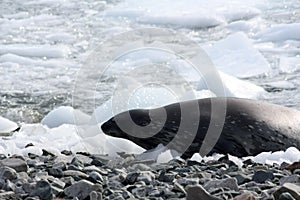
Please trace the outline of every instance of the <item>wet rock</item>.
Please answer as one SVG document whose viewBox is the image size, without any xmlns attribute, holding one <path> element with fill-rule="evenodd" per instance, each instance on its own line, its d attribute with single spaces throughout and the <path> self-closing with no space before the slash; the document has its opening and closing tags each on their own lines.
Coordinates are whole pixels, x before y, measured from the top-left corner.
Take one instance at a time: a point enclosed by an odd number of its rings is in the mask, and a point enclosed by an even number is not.
<svg viewBox="0 0 300 200">
<path fill-rule="evenodd" d="M 256 200 L 257 199 L 253 194 L 249 193 L 246 193 L 239 195 L 234 198 L 233 200 Z"/>
<path fill-rule="evenodd" d="M 51 200 L 53 199 L 53 195 L 51 186 L 49 182 L 44 180 L 39 180 L 41 181 L 38 181 L 34 189 L 31 191 L 30 196 L 37 196 L 44 200 Z"/>
<path fill-rule="evenodd" d="M 6 166 L 12 168 L 16 170 L 16 172 L 20 172 L 22 171 L 27 172 L 28 168 L 28 166 L 26 162 L 22 159 L 18 158 L 5 158 L 7 159 L 0 160 L 0 166 Z"/>
<path fill-rule="evenodd" d="M 64 190 L 64 193 L 69 197 L 76 197 L 80 200 L 82 200 L 88 197 L 92 191 L 99 192 L 101 193 L 103 189 L 102 189 L 101 185 L 97 184 L 94 184 L 86 180 L 82 180 L 68 187 Z"/>
<path fill-rule="evenodd" d="M 1 168 L 0 166 L 0 179 L 4 179 L 4 180 L 6 179 L 11 180 L 15 180 L 17 178 L 17 174 L 16 170 L 15 170 L 11 168 L 6 166 L 2 166 Z"/>
<path fill-rule="evenodd" d="M 299 198 L 300 200 L 300 186 L 292 183 L 285 183 L 285 184 L 273 193 L 273 197 L 274 195 L 275 200 L 279 200 L 279 198 L 282 193 L 286 193 L 286 192 L 290 194 L 291 194 L 292 197 L 298 200 Z"/>
<path fill-rule="evenodd" d="M 272 180 L 274 177 L 273 172 L 263 170 L 259 170 L 255 172 L 252 178 L 252 180 L 258 183 L 263 183 L 268 180 Z"/>
<path fill-rule="evenodd" d="M 236 191 L 238 190 L 238 186 L 237 181 L 235 178 L 225 178 L 227 179 L 219 180 L 212 180 L 205 183 L 204 186 L 205 189 L 208 190 L 212 188 L 228 188 L 232 190 Z"/>
<path fill-rule="evenodd" d="M 221 200 L 221 199 L 211 195 L 200 185 L 195 185 L 193 186 L 188 186 L 186 187 L 187 195 L 186 199 L 189 200 L 207 200 Z"/>
</svg>

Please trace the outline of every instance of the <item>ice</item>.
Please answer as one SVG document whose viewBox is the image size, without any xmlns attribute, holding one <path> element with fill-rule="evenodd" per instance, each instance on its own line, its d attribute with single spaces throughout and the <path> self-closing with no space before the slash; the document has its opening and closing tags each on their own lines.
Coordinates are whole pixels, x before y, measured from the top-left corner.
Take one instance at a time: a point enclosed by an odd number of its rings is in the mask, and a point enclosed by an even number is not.
<svg viewBox="0 0 300 200">
<path fill-rule="evenodd" d="M 57 45 L 53 46 L 49 45 L 25 45 L 17 44 L 14 44 L 10 45 L 0 45 L 0 55 L 9 53 L 11 54 L 15 54 L 20 56 L 31 57 L 50 58 L 59 58 L 68 57 L 66 56 L 70 53 L 68 47 L 64 46 Z"/>
<path fill-rule="evenodd" d="M 240 32 L 230 35 L 226 38 L 217 42 L 211 46 L 204 46 L 205 51 L 206 51 L 212 60 L 215 65 L 217 69 L 230 75 L 235 76 L 241 78 L 245 78 L 249 77 L 256 76 L 268 73 L 270 69 L 270 66 L 266 59 L 262 56 L 260 52 L 254 48 L 252 43 L 244 33 Z"/>
<path fill-rule="evenodd" d="M 283 162 L 292 163 L 300 160 L 300 152 L 297 148 L 293 147 L 290 147 L 285 151 L 269 152 L 265 152 L 261 153 L 256 156 L 252 157 L 248 157 L 244 159 L 246 159 L 250 158 L 255 162 L 265 164 L 271 164 L 271 165 L 275 163 L 280 164 Z"/>
<path fill-rule="evenodd" d="M 296 86 L 291 82 L 283 80 L 284 81 L 277 81 L 265 83 L 266 86 L 274 88 L 285 89 L 289 90 L 294 89 L 296 89 Z"/>
<path fill-rule="evenodd" d="M 48 126 L 50 128 L 58 127 L 59 126 L 63 124 L 75 124 L 79 125 L 86 124 L 90 121 L 90 116 L 86 114 L 79 110 L 73 108 L 69 106 L 62 106 L 58 108 L 53 110 L 49 113 L 42 119 L 41 124 Z"/>
<path fill-rule="evenodd" d="M 200 28 L 211 27 L 221 25 L 232 21 L 252 18 L 260 14 L 260 10 L 247 2 L 232 1 L 229 6 L 225 1 L 212 1 L 208 4 L 207 2 L 202 0 L 198 1 L 193 0 L 183 1 L 159 0 L 151 1 L 151 2 L 144 0 L 137 2 L 133 0 L 128 0 L 119 4 L 111 9 L 105 11 L 103 15 L 113 17 L 125 17 L 138 22 L 143 23 L 161 25 L 176 27 L 193 28 Z"/>
<path fill-rule="evenodd" d="M 174 158 L 171 152 L 171 150 L 166 150 L 168 151 L 162 152 L 162 153 L 158 155 L 157 159 L 157 163 L 166 163 L 168 162 Z"/>
<path fill-rule="evenodd" d="M 226 96 L 231 97 L 247 98 L 252 99 L 256 99 L 260 96 L 266 93 L 266 92 L 263 88 L 252 83 L 248 81 L 237 79 L 239 78 L 234 77 L 220 71 L 219 72 L 219 73 L 225 87 L 225 92 Z"/>
<path fill-rule="evenodd" d="M 289 57 L 285 56 L 281 56 L 280 59 L 279 68 L 281 72 L 287 73 L 291 73 L 299 70 L 300 68 L 300 58 L 299 56 Z"/>
<path fill-rule="evenodd" d="M 14 122 L 13 122 L 8 119 L 4 118 L 0 116 L 0 135 L 4 134 L 9 133 L 17 129 L 18 127 L 18 125 Z"/>
<path fill-rule="evenodd" d="M 62 42 L 71 43 L 75 41 L 76 39 L 76 37 L 75 36 L 65 32 L 62 32 L 58 33 L 54 33 L 46 35 L 46 37 L 45 38 L 50 41 L 55 42 Z"/>
<path fill-rule="evenodd" d="M 277 24 L 270 27 L 257 34 L 255 37 L 258 41 L 263 42 L 270 42 L 268 41 L 275 42 L 280 42 L 288 40 L 300 40 L 300 23 L 293 23 L 289 24 Z"/>
</svg>

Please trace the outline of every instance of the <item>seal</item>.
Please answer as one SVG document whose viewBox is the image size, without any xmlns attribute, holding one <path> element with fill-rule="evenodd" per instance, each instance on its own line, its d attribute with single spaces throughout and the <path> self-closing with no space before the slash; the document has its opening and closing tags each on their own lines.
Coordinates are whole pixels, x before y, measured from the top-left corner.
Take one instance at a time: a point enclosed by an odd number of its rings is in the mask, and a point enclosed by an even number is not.
<svg viewBox="0 0 300 200">
<path fill-rule="evenodd" d="M 240 157 L 256 155 L 262 152 L 284 150 L 292 146 L 300 149 L 300 111 L 282 106 L 260 101 L 236 98 L 217 97 L 194 100 L 172 104 L 162 107 L 166 110 L 167 117 L 160 131 L 155 134 L 148 137 L 144 137 L 145 133 L 139 132 L 141 130 L 134 127 L 129 132 L 122 131 L 118 124 L 127 121 L 129 116 L 138 126 L 145 126 L 149 124 L 153 118 L 149 113 L 155 114 L 156 109 L 149 110 L 143 109 L 129 110 L 130 117 L 127 112 L 121 113 L 115 116 L 103 124 L 101 128 L 105 134 L 116 137 L 125 138 L 148 150 L 155 148 L 157 145 L 162 144 L 166 146 L 175 138 L 180 126 L 181 115 L 181 111 L 180 107 L 188 108 L 189 104 L 198 103 L 200 112 L 198 127 L 195 135 L 187 132 L 185 136 L 181 136 L 184 144 L 184 137 L 194 137 L 191 142 L 182 153 L 183 158 L 190 158 L 194 153 L 198 153 L 200 148 L 204 141 L 206 135 L 211 123 L 213 122 L 212 117 L 217 115 L 212 115 L 212 102 L 216 105 L 226 102 L 226 111 L 223 128 L 220 136 L 216 139 L 216 143 L 212 148 L 209 155 L 213 153 L 229 154 Z M 179 150 L 180 144 L 176 143 L 168 147 L 171 149 Z M 215 127 L 219 124 L 211 124 Z M 119 123 L 115 122 L 118 118 Z M 138 138 L 139 133 L 142 137 Z M 153 122 L 158 124 L 160 122 Z M 129 133 L 135 133 L 134 135 Z"/>
</svg>

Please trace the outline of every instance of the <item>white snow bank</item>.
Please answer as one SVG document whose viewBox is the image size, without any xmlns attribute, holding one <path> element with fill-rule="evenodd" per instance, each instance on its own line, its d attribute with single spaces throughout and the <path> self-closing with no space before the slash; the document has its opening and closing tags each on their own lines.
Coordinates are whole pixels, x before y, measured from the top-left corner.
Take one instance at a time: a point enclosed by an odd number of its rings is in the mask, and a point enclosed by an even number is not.
<svg viewBox="0 0 300 200">
<path fill-rule="evenodd" d="M 0 135 L 4 133 L 9 133 L 17 129 L 18 127 L 18 125 L 16 123 L 9 120 L 0 116 Z"/>
<path fill-rule="evenodd" d="M 131 0 L 127 0 L 118 4 L 114 7 L 105 11 L 103 15 L 111 17 L 123 17 L 143 23 L 177 27 L 194 28 L 200 28 L 216 26 L 232 21 L 252 18 L 260 14 L 260 10 L 254 7 L 247 2 L 232 1 L 229 6 L 226 1 L 210 1 L 209 5 L 205 0 L 189 0 L 185 1 L 163 0 L 155 0 L 150 2 L 146 0 L 137 1 Z"/>
<path fill-rule="evenodd" d="M 15 54 L 20 56 L 31 57 L 51 58 L 62 58 L 67 57 L 67 56 L 70 52 L 69 48 L 65 46 L 59 45 L 52 46 L 50 45 L 28 45 L 16 44 L 12 44 L 10 45 L 0 45 L 0 55 L 5 54 Z"/>
<path fill-rule="evenodd" d="M 74 124 L 81 125 L 86 124 L 89 122 L 90 118 L 90 116 L 86 114 L 79 110 L 73 108 L 69 106 L 62 106 L 58 108 L 53 110 L 49 113 L 42 119 L 41 124 L 48 126 L 50 128 L 58 127 L 59 126 L 63 124 Z"/>
<path fill-rule="evenodd" d="M 260 52 L 254 48 L 252 43 L 244 33 L 239 32 L 234 34 L 230 35 L 226 38 L 217 42 L 211 46 L 205 46 L 203 47 L 210 57 L 218 70 L 237 77 L 244 78 L 255 76 L 263 74 L 268 73 L 270 69 L 270 65 Z"/>
<path fill-rule="evenodd" d="M 273 42 L 277 42 L 289 40 L 300 40 L 300 23 L 293 23 L 289 24 L 278 24 L 274 25 L 259 33 L 254 37 L 260 42 L 269 42 L 269 41 Z"/>
</svg>

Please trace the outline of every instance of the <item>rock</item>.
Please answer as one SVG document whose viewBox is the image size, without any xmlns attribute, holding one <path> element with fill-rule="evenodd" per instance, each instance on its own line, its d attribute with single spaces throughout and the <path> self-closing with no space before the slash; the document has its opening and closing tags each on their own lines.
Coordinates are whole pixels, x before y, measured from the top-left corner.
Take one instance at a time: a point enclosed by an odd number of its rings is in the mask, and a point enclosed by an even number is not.
<svg viewBox="0 0 300 200">
<path fill-rule="evenodd" d="M 25 171 L 23 172 L 27 172 L 28 168 L 28 167 L 27 163 L 23 160 L 19 158 L 5 158 L 7 159 L 0 160 L 0 166 L 6 166 L 14 169 L 18 172 Z"/>
<path fill-rule="evenodd" d="M 30 196 L 37 196 L 44 200 L 51 200 L 53 199 L 53 195 L 51 186 L 49 182 L 45 180 L 41 180 L 39 181 L 38 181 L 34 189 L 31 191 Z"/>
<path fill-rule="evenodd" d="M 42 156 L 46 156 L 55 157 L 55 154 L 52 153 L 44 149 L 42 149 Z"/>
<path fill-rule="evenodd" d="M 189 200 L 221 200 L 221 199 L 211 195 L 200 185 L 196 185 L 192 186 L 188 186 L 186 187 L 187 197 L 186 199 Z"/>
<path fill-rule="evenodd" d="M 70 176 L 74 178 L 75 177 L 83 178 L 84 179 L 88 178 L 88 175 L 82 172 L 74 170 L 67 170 L 63 172 L 64 176 Z"/>
<path fill-rule="evenodd" d="M 158 180 L 164 182 L 172 182 L 174 179 L 175 178 L 173 174 L 167 173 L 163 170 L 164 171 L 161 171 L 158 177 Z"/>
<path fill-rule="evenodd" d="M 98 184 L 94 184 L 86 180 L 80 180 L 80 181 L 68 187 L 64 190 L 64 193 L 69 197 L 76 197 L 80 200 L 82 200 L 88 197 L 92 191 L 103 193 L 102 192 L 103 189 L 102 189 L 101 185 Z"/>
<path fill-rule="evenodd" d="M 4 186 L 1 188 L 4 189 L 6 191 L 15 191 L 16 187 L 14 183 L 13 183 L 9 180 L 7 179 Z"/>
<path fill-rule="evenodd" d="M 300 199 L 300 186 L 292 183 L 285 183 L 285 184 L 273 193 L 273 195 L 275 199 L 275 200 L 279 200 L 279 198 L 282 193 L 286 193 L 287 192 L 292 195 L 296 200 Z"/>
<path fill-rule="evenodd" d="M 267 180 L 272 180 L 274 177 L 273 172 L 262 170 L 257 170 L 254 174 L 252 178 L 252 180 L 258 183 L 263 183 Z"/>
<path fill-rule="evenodd" d="M 217 180 L 212 180 L 205 183 L 203 187 L 207 190 L 210 190 L 212 188 L 228 188 L 235 191 L 238 191 L 238 187 L 237 180 L 234 178 L 225 178 L 227 179 Z"/>
<path fill-rule="evenodd" d="M 93 191 L 89 194 L 90 200 L 102 200 L 102 194 L 99 192 Z"/>
<path fill-rule="evenodd" d="M 72 151 L 66 150 L 64 150 L 60 153 L 66 155 L 68 155 L 66 156 L 72 155 Z"/>
<path fill-rule="evenodd" d="M 6 180 L 4 179 L 13 180 L 17 179 L 17 174 L 16 170 L 15 170 L 11 168 L 6 166 L 2 166 L 1 168 L 0 166 L 0 178 Z"/>
<path fill-rule="evenodd" d="M 247 192 L 247 193 L 242 194 L 235 197 L 233 200 L 256 200 L 256 197 L 252 194 Z"/>
<path fill-rule="evenodd" d="M 285 192 L 281 194 L 280 193 L 279 200 L 295 200 L 295 198 L 290 194 L 291 193 Z"/>
<path fill-rule="evenodd" d="M 103 181 L 103 178 L 100 173 L 96 172 L 97 171 L 93 171 L 89 173 L 89 178 L 93 180 L 94 181 L 99 181 L 99 182 L 103 183 L 104 179 Z"/>
<path fill-rule="evenodd" d="M 280 185 L 283 185 L 285 183 L 300 183 L 300 176 L 295 174 L 293 174 L 293 175 L 285 177 L 282 177 L 279 181 Z"/>
<path fill-rule="evenodd" d="M 32 144 L 34 143 L 29 143 L 24 147 L 27 148 L 35 145 Z"/>
<path fill-rule="evenodd" d="M 18 199 L 16 194 L 14 192 L 10 191 L 8 192 L 0 192 L 0 199 L 3 200 L 7 200 Z"/>
<path fill-rule="evenodd" d="M 298 162 L 295 162 L 289 165 L 284 167 L 284 169 L 288 170 L 293 171 L 297 169 L 300 169 L 300 161 L 296 161 Z"/>
<path fill-rule="evenodd" d="M 49 168 L 48 170 L 48 174 L 52 176 L 57 177 L 59 178 L 64 176 L 64 173 L 62 169 L 58 168 Z"/>
<path fill-rule="evenodd" d="M 56 178 L 57 179 L 52 180 L 51 185 L 52 186 L 62 189 L 66 186 L 65 185 L 67 184 L 62 181 Z"/>
<path fill-rule="evenodd" d="M 124 182 L 122 183 L 127 184 L 134 184 L 137 180 L 138 176 L 139 178 L 140 173 L 138 172 L 131 172 L 129 173 L 128 173 Z"/>
<path fill-rule="evenodd" d="M 230 173 L 229 175 L 237 179 L 237 184 L 240 185 L 251 181 L 251 178 L 247 175 L 243 173 L 239 172 L 232 172 L 234 173 Z"/>
</svg>

